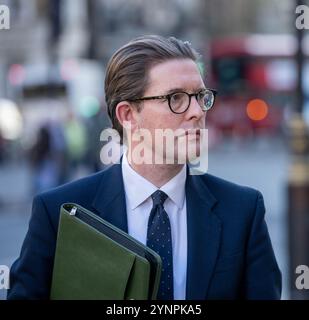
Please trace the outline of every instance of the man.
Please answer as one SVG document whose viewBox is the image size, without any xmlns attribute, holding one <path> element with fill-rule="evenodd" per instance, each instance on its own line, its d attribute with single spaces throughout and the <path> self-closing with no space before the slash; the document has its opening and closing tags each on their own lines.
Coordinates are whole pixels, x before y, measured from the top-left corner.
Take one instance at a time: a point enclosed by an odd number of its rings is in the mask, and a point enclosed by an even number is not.
<svg viewBox="0 0 309 320">
<path fill-rule="evenodd" d="M 75 202 L 95 212 L 100 216 L 160 253 L 163 263 L 162 274 L 158 295 L 158 299 L 279 299 L 281 294 L 281 275 L 274 254 L 264 218 L 265 209 L 262 195 L 256 190 L 231 183 L 207 174 L 192 175 L 180 159 L 184 149 L 186 162 L 203 152 L 201 144 L 201 131 L 205 130 L 206 113 L 214 104 L 214 91 L 206 88 L 197 66 L 198 55 L 188 42 L 156 36 L 144 36 L 131 41 L 116 52 L 109 62 L 105 83 L 106 102 L 113 126 L 126 141 L 127 148 L 121 160 L 121 165 L 114 165 L 102 172 L 65 185 L 35 197 L 29 228 L 20 256 L 11 269 L 11 289 L 8 294 L 8 299 L 49 298 L 60 206 L 66 202 Z M 172 151 L 169 144 L 163 151 L 163 162 L 158 163 L 153 160 L 159 146 L 155 142 L 155 134 L 158 129 L 169 129 L 176 133 L 171 141 L 182 142 L 174 144 Z M 150 134 L 144 136 L 144 156 L 151 151 L 151 162 L 136 161 L 137 136 L 145 129 Z M 166 162 L 174 154 L 174 163 Z"/>
</svg>

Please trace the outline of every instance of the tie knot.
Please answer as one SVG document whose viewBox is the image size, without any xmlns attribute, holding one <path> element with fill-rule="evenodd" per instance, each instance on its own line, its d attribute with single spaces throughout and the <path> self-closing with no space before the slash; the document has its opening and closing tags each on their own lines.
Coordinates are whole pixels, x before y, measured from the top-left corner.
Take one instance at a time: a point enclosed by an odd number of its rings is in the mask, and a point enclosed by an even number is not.
<svg viewBox="0 0 309 320">
<path fill-rule="evenodd" d="M 167 194 L 166 194 L 162 191 L 160 190 L 158 190 L 151 195 L 153 201 L 153 205 L 155 206 L 157 205 L 161 205 L 159 204 L 163 205 L 165 201 L 168 197 Z"/>
</svg>

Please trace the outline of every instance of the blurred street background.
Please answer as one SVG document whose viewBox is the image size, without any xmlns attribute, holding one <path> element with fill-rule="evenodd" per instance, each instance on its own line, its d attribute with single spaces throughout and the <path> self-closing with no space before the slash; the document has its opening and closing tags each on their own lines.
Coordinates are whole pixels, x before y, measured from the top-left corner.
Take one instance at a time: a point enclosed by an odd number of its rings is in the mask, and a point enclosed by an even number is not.
<svg viewBox="0 0 309 320">
<path fill-rule="evenodd" d="M 37 193 L 103 169 L 99 154 L 102 147 L 100 136 L 102 130 L 110 126 L 104 98 L 104 79 L 106 64 L 114 51 L 134 37 L 144 34 L 158 34 L 188 40 L 204 56 L 201 65 L 207 86 L 219 90 L 216 106 L 207 114 L 207 126 L 209 130 L 209 173 L 260 190 L 264 197 L 266 208 L 266 219 L 276 255 L 283 277 L 283 299 L 301 299 L 309 298 L 292 286 L 295 281 L 295 265 L 308 265 L 309 219 L 309 168 L 307 164 L 309 111 L 309 38 L 306 30 L 297 30 L 295 26 L 296 15 L 295 10 L 300 3 L 309 5 L 306 1 L 282 0 L 150 0 L 0 0 L 0 4 L 10 8 L 10 30 L 0 30 L 0 265 L 11 265 L 18 256 L 26 233 L 31 212 L 32 197 Z M 6 291 L 0 289 L 0 299 L 5 299 Z"/>
</svg>

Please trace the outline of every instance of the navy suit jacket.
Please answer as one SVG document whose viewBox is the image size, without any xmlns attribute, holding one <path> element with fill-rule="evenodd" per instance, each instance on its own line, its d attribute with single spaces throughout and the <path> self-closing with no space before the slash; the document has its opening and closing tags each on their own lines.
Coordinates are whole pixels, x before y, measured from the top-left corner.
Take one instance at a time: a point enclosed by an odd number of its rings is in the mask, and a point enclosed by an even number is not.
<svg viewBox="0 0 309 320">
<path fill-rule="evenodd" d="M 237 185 L 207 174 L 203 175 L 187 175 L 186 186 L 188 246 L 186 300 L 219 299 L 280 299 L 281 293 L 281 274 L 276 261 L 264 217 L 265 211 L 263 199 L 261 193 L 253 189 Z M 60 207 L 65 202 L 77 203 L 86 208 L 96 213 L 104 219 L 128 233 L 125 197 L 121 166 L 114 165 L 100 172 L 36 196 L 33 201 L 32 213 L 27 234 L 24 241 L 19 258 L 15 261 L 11 269 L 10 280 L 11 288 L 8 292 L 8 299 L 48 299 L 50 290 L 53 267 Z"/>
</svg>

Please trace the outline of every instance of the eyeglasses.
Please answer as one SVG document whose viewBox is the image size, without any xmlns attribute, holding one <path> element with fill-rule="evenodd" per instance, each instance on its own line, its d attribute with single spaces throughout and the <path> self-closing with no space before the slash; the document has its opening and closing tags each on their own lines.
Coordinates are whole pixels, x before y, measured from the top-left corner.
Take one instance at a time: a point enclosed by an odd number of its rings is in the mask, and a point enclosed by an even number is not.
<svg viewBox="0 0 309 320">
<path fill-rule="evenodd" d="M 136 99 L 130 99 L 131 102 L 137 101 L 152 100 L 159 99 L 163 99 L 167 100 L 170 110 L 174 113 L 179 114 L 183 113 L 187 111 L 189 107 L 191 102 L 191 98 L 194 96 L 203 111 L 207 111 L 212 108 L 215 102 L 215 98 L 218 91 L 211 89 L 205 89 L 198 92 L 199 93 L 194 93 L 190 94 L 186 92 L 176 92 L 169 94 L 160 96 L 156 96 L 144 97 Z"/>
</svg>

